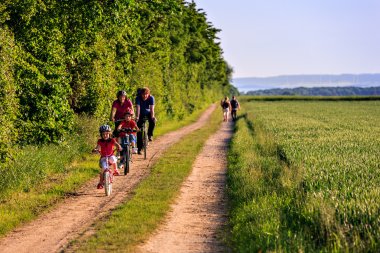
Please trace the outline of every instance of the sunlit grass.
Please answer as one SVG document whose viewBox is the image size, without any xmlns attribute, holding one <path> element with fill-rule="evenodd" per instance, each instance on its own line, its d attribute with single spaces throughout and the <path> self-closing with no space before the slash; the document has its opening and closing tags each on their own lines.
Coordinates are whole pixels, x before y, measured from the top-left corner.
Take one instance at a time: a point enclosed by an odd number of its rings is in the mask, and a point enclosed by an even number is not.
<svg viewBox="0 0 380 253">
<path fill-rule="evenodd" d="M 233 246 L 240 252 L 246 252 L 262 250 L 287 251 L 320 251 L 325 252 L 338 251 L 378 251 L 380 247 L 379 239 L 380 227 L 380 202 L 378 201 L 380 180 L 380 159 L 378 155 L 380 148 L 380 101 L 325 101 L 321 102 L 311 101 L 252 101 L 242 104 L 248 114 L 239 120 L 231 151 L 229 175 L 231 201 L 232 205 L 231 218 L 233 229 Z"/>
</svg>

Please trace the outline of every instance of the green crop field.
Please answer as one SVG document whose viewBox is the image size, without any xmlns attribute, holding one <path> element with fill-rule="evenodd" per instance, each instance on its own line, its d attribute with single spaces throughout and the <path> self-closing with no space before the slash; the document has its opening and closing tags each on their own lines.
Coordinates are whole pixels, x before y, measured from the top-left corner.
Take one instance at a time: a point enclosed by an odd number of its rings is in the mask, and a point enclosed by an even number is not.
<svg viewBox="0 0 380 253">
<path fill-rule="evenodd" d="M 248 99 L 241 104 L 244 109 L 236 125 L 236 133 L 231 145 L 229 173 L 229 193 L 231 200 L 232 246 L 240 252 L 255 250 L 322 252 L 363 251 L 379 252 L 380 246 L 380 101 L 254 101 Z"/>
</svg>

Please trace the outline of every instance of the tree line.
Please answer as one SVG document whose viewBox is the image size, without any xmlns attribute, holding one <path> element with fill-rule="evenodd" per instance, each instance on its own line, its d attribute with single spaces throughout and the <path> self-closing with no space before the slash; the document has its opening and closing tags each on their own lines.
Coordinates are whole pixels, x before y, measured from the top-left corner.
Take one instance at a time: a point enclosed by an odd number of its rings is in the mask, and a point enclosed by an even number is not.
<svg viewBox="0 0 380 253">
<path fill-rule="evenodd" d="M 195 3 L 178 0 L 75 0 L 3 0 L 0 4 L 0 158 L 2 163 L 12 156 L 12 147 L 16 145 L 55 143 L 61 142 L 67 132 L 73 129 L 73 119 L 76 114 L 87 114 L 105 121 L 109 115 L 111 104 L 118 90 L 125 89 L 133 101 L 138 87 L 148 86 L 157 100 L 156 115 L 172 119 L 180 119 L 210 102 L 236 90 L 230 83 L 232 71 L 222 56 L 222 51 L 216 34 L 220 31 L 207 21 L 206 14 L 196 7 Z"/>
<path fill-rule="evenodd" d="M 246 95 L 260 95 L 269 96 L 273 95 L 300 96 L 380 96 L 380 87 L 298 87 L 296 88 L 279 88 L 263 90 L 251 91 L 246 92 Z"/>
</svg>

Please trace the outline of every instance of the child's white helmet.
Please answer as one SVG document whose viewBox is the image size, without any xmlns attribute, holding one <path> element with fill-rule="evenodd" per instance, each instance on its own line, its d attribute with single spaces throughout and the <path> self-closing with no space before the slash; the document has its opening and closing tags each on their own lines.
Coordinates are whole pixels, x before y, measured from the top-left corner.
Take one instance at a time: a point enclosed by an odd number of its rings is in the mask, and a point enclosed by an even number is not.
<svg viewBox="0 0 380 253">
<path fill-rule="evenodd" d="M 100 134 L 104 132 L 111 132 L 112 131 L 110 126 L 106 124 L 101 126 L 100 126 L 99 130 Z"/>
</svg>

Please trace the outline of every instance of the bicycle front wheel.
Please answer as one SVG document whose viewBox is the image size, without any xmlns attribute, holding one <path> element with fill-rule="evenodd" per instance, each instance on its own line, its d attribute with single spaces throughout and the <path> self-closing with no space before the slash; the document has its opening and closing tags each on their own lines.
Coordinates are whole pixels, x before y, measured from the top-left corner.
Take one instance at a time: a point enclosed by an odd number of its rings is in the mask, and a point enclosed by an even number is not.
<svg viewBox="0 0 380 253">
<path fill-rule="evenodd" d="M 104 184 L 105 194 L 106 196 L 110 196 L 112 191 L 112 180 L 111 176 L 110 171 L 108 171 L 108 170 L 104 172 Z"/>
<path fill-rule="evenodd" d="M 125 156 L 124 160 L 125 158 L 124 171 L 124 175 L 127 175 L 129 172 L 130 164 L 131 150 L 129 145 L 128 145 L 125 152 Z"/>
</svg>

